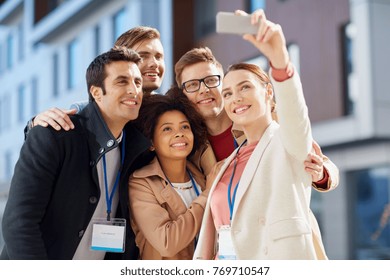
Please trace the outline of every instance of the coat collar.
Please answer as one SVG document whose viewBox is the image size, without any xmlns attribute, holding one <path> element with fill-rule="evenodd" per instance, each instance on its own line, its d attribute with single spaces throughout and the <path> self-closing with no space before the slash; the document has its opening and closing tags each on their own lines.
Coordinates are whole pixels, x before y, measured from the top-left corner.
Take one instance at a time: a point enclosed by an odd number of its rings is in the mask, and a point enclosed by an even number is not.
<svg viewBox="0 0 390 280">
<path fill-rule="evenodd" d="M 112 134 L 103 118 L 99 109 L 95 102 L 90 102 L 79 114 L 79 119 L 87 135 L 91 157 L 91 165 L 96 165 L 102 155 L 118 146 L 116 139 Z M 126 134 L 125 138 L 126 156 L 125 162 L 129 162 L 126 158 L 130 157 L 135 158 L 135 156 L 140 154 L 150 147 L 150 141 L 129 122 L 125 125 L 124 130 Z"/>
<path fill-rule="evenodd" d="M 148 178 L 159 177 L 159 180 L 156 181 L 162 183 L 162 189 L 160 183 L 151 186 L 163 199 L 172 210 L 177 216 L 185 212 L 187 209 L 184 203 L 178 194 L 170 185 L 165 176 L 157 157 L 155 157 L 148 165 L 142 168 L 135 171 L 132 175 L 135 178 Z M 205 188 L 205 178 L 203 174 L 191 163 L 187 160 L 187 168 L 191 173 L 197 184 L 201 187 L 203 192 Z"/>
<path fill-rule="evenodd" d="M 113 136 L 105 122 L 97 105 L 95 102 L 90 102 L 79 114 L 81 123 L 84 128 L 87 135 L 92 161 L 98 162 L 102 155 L 108 151 L 118 146 L 118 144 L 114 136 Z"/>
<path fill-rule="evenodd" d="M 133 177 L 138 178 L 146 178 L 154 176 L 158 176 L 168 184 L 169 184 L 158 160 L 157 157 L 153 157 L 155 158 L 146 166 L 142 168 L 137 170 L 133 172 Z M 187 160 L 187 167 L 188 169 L 191 173 L 197 183 L 201 186 L 202 190 L 204 190 L 205 186 L 205 177 L 199 170 L 196 166 Z"/>
</svg>

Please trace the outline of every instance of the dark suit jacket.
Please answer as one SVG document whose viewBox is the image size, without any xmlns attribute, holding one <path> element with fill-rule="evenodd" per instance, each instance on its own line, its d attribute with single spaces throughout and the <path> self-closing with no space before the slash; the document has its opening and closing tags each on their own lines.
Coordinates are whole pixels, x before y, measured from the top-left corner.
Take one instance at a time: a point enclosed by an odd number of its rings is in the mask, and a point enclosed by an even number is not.
<svg viewBox="0 0 390 280">
<path fill-rule="evenodd" d="M 104 153 L 114 148 L 118 145 L 105 123 L 96 104 L 92 102 L 78 115 L 71 118 L 76 128 L 70 131 L 57 131 L 39 126 L 34 127 L 29 133 L 21 151 L 12 180 L 8 199 L 4 213 L 2 227 L 5 244 L 0 259 L 72 259 L 72 258 L 93 214 L 101 195 L 98 180 L 96 164 Z M 139 255 L 134 240 L 134 234 L 131 229 L 129 221 L 128 192 L 128 178 L 131 172 L 149 162 L 148 149 L 151 143 L 129 123 L 125 126 L 126 136 L 126 153 L 119 188 L 120 200 L 116 217 L 123 217 L 127 220 L 126 243 L 126 249 L 124 254 L 106 254 L 106 258 L 136 259 Z M 109 148 L 107 144 L 110 140 L 114 140 L 114 145 Z"/>
</svg>

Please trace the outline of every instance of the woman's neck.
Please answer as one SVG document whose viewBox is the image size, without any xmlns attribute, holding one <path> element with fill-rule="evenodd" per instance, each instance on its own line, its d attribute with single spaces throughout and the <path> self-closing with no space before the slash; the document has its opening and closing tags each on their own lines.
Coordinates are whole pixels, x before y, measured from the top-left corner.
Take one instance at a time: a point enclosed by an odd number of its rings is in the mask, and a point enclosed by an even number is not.
<svg viewBox="0 0 390 280">
<path fill-rule="evenodd" d="M 186 159 L 175 160 L 159 159 L 159 162 L 164 173 L 168 180 L 172 183 L 184 183 L 189 181 L 190 180 L 189 176 L 186 171 Z"/>
<path fill-rule="evenodd" d="M 259 141 L 263 135 L 265 131 L 271 123 L 272 119 L 267 118 L 264 120 L 258 120 L 242 126 L 242 128 L 246 137 L 248 146 L 249 145 L 255 143 Z"/>
</svg>

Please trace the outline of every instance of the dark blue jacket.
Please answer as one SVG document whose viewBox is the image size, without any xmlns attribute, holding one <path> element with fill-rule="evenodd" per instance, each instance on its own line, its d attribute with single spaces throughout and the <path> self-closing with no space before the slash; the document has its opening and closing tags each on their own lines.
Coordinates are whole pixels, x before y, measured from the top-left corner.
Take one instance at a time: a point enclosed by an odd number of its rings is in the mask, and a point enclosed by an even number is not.
<svg viewBox="0 0 390 280">
<path fill-rule="evenodd" d="M 31 129 L 22 148 L 11 183 L 10 191 L 3 218 L 2 227 L 5 244 L 0 259 L 72 259 L 74 254 L 95 210 L 99 199 L 105 199 L 104 193 L 101 197 L 97 173 L 96 164 L 104 153 L 114 148 L 118 145 L 105 123 L 95 102 L 91 102 L 80 114 L 71 117 L 76 129 L 69 131 L 55 131 L 54 129 L 37 126 Z M 126 241 L 126 249 L 124 254 L 107 253 L 105 258 L 135 259 L 139 256 L 135 245 L 134 236 L 129 223 L 128 190 L 128 177 L 135 170 L 146 164 L 150 160 L 148 150 L 151 142 L 129 123 L 125 126 L 126 136 L 126 153 L 119 188 L 120 199 L 116 217 L 125 217 L 127 222 Z M 115 145 L 108 147 L 107 142 L 114 140 Z"/>
</svg>

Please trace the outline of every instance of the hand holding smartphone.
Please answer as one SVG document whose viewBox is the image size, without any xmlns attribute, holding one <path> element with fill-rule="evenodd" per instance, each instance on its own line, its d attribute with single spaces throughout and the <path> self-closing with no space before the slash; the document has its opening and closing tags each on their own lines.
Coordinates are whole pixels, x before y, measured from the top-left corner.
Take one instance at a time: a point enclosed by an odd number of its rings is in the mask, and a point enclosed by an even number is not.
<svg viewBox="0 0 390 280">
<path fill-rule="evenodd" d="M 216 33 L 222 33 L 237 34 L 241 35 L 246 34 L 251 34 L 256 35 L 258 30 L 259 25 L 251 25 L 251 15 L 237 15 L 233 13 L 229 12 L 218 12 L 216 16 Z"/>
</svg>

